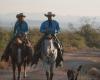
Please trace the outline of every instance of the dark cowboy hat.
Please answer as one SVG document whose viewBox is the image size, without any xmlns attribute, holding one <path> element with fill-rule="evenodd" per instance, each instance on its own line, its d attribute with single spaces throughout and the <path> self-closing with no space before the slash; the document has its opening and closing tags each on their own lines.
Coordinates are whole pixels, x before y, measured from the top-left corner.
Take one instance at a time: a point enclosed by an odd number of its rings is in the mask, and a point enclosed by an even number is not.
<svg viewBox="0 0 100 80">
<path fill-rule="evenodd" d="M 23 17 L 27 17 L 22 13 L 20 13 L 16 15 L 16 18 Z"/>
<path fill-rule="evenodd" d="M 49 16 L 56 17 L 54 16 L 56 15 L 51 12 L 46 13 L 48 14 L 43 14 L 47 17 Z"/>
</svg>

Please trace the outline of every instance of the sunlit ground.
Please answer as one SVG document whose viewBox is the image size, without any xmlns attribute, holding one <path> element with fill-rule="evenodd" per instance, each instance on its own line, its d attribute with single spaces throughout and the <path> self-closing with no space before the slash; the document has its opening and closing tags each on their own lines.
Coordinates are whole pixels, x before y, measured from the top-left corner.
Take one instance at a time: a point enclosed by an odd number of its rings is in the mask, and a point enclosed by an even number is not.
<svg viewBox="0 0 100 80">
<path fill-rule="evenodd" d="M 88 76 L 87 73 L 90 68 L 95 67 L 99 69 L 100 69 L 100 56 L 99 52 L 77 52 L 73 53 L 65 53 L 64 56 L 64 67 L 62 68 L 55 69 L 55 71 L 54 80 L 67 80 L 67 75 L 66 70 L 70 68 L 75 70 L 79 65 L 83 65 L 83 66 L 78 78 L 80 79 L 78 80 L 88 80 Z M 33 68 L 28 67 L 27 72 L 28 70 L 27 77 L 26 79 L 23 79 L 23 73 L 21 74 L 22 80 L 46 80 L 45 73 L 43 69 L 43 67 L 41 61 L 40 61 L 38 66 L 36 67 L 38 68 L 35 68 L 31 67 Z M 4 69 L 0 69 L 0 80 L 12 80 L 12 71 L 10 67 L 9 68 L 2 70 Z"/>
</svg>

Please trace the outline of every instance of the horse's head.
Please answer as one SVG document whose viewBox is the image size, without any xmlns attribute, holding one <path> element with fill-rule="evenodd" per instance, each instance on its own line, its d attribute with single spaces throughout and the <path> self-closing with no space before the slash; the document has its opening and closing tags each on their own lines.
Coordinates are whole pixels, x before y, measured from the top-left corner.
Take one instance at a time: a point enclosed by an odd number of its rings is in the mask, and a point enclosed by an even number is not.
<svg viewBox="0 0 100 80">
<path fill-rule="evenodd" d="M 54 43 L 53 36 L 51 35 L 47 35 L 44 41 L 44 45 L 43 43 L 44 48 L 43 51 L 44 49 L 43 53 L 47 56 L 50 57 L 54 57 L 55 58 L 57 54 L 57 50 L 54 45 Z"/>
<path fill-rule="evenodd" d="M 44 42 L 45 47 L 48 49 L 49 53 L 53 52 L 52 51 L 53 45 L 53 38 L 51 34 L 50 34 L 46 36 Z"/>
<path fill-rule="evenodd" d="M 52 34 L 47 34 L 49 35 L 46 35 L 45 39 L 48 40 L 52 40 L 53 38 Z"/>
</svg>

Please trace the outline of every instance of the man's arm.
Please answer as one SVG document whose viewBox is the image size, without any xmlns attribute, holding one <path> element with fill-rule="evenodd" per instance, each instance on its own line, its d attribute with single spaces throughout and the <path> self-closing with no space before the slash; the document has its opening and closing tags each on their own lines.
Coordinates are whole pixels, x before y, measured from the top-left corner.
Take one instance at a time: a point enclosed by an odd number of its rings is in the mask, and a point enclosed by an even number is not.
<svg viewBox="0 0 100 80">
<path fill-rule="evenodd" d="M 27 23 L 25 21 L 25 34 L 27 34 L 29 32 L 29 28 Z"/>
<path fill-rule="evenodd" d="M 14 30 L 13 34 L 14 33 L 15 36 L 16 32 L 16 24 L 15 22 Z"/>
<path fill-rule="evenodd" d="M 42 23 L 40 28 L 40 32 L 45 33 L 46 31 L 45 23 Z"/>
<path fill-rule="evenodd" d="M 60 30 L 59 23 L 57 21 L 56 29 L 56 33 L 60 32 Z"/>
</svg>

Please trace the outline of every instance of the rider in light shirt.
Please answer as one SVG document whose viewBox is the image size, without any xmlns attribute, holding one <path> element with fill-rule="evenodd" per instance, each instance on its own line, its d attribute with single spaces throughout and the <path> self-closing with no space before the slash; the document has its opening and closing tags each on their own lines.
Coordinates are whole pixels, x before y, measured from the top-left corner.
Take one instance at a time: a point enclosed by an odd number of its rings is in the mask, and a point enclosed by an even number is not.
<svg viewBox="0 0 100 80">
<path fill-rule="evenodd" d="M 46 36 L 46 35 L 50 34 L 54 39 L 56 43 L 58 51 L 58 55 L 59 55 L 61 56 L 57 56 L 60 58 L 56 58 L 61 60 L 57 61 L 59 60 L 55 60 L 58 62 L 56 62 L 56 66 L 59 66 L 61 61 L 63 61 L 61 47 L 63 45 L 61 45 L 59 40 L 56 35 L 56 34 L 60 32 L 60 30 L 59 23 L 57 21 L 53 20 L 52 21 L 52 17 L 55 17 L 55 14 L 52 14 L 52 12 L 48 12 L 48 13 L 44 15 L 49 19 L 46 21 L 45 21 L 41 24 L 40 31 L 42 33 L 44 33 L 44 35 L 39 41 L 36 46 L 35 51 L 35 52 L 37 55 L 37 59 L 35 61 L 36 65 L 38 61 L 40 57 L 39 57 L 41 53 L 40 48 L 41 50 L 41 44 L 44 39 Z M 38 52 L 37 53 L 37 51 L 38 51 Z"/>
</svg>

